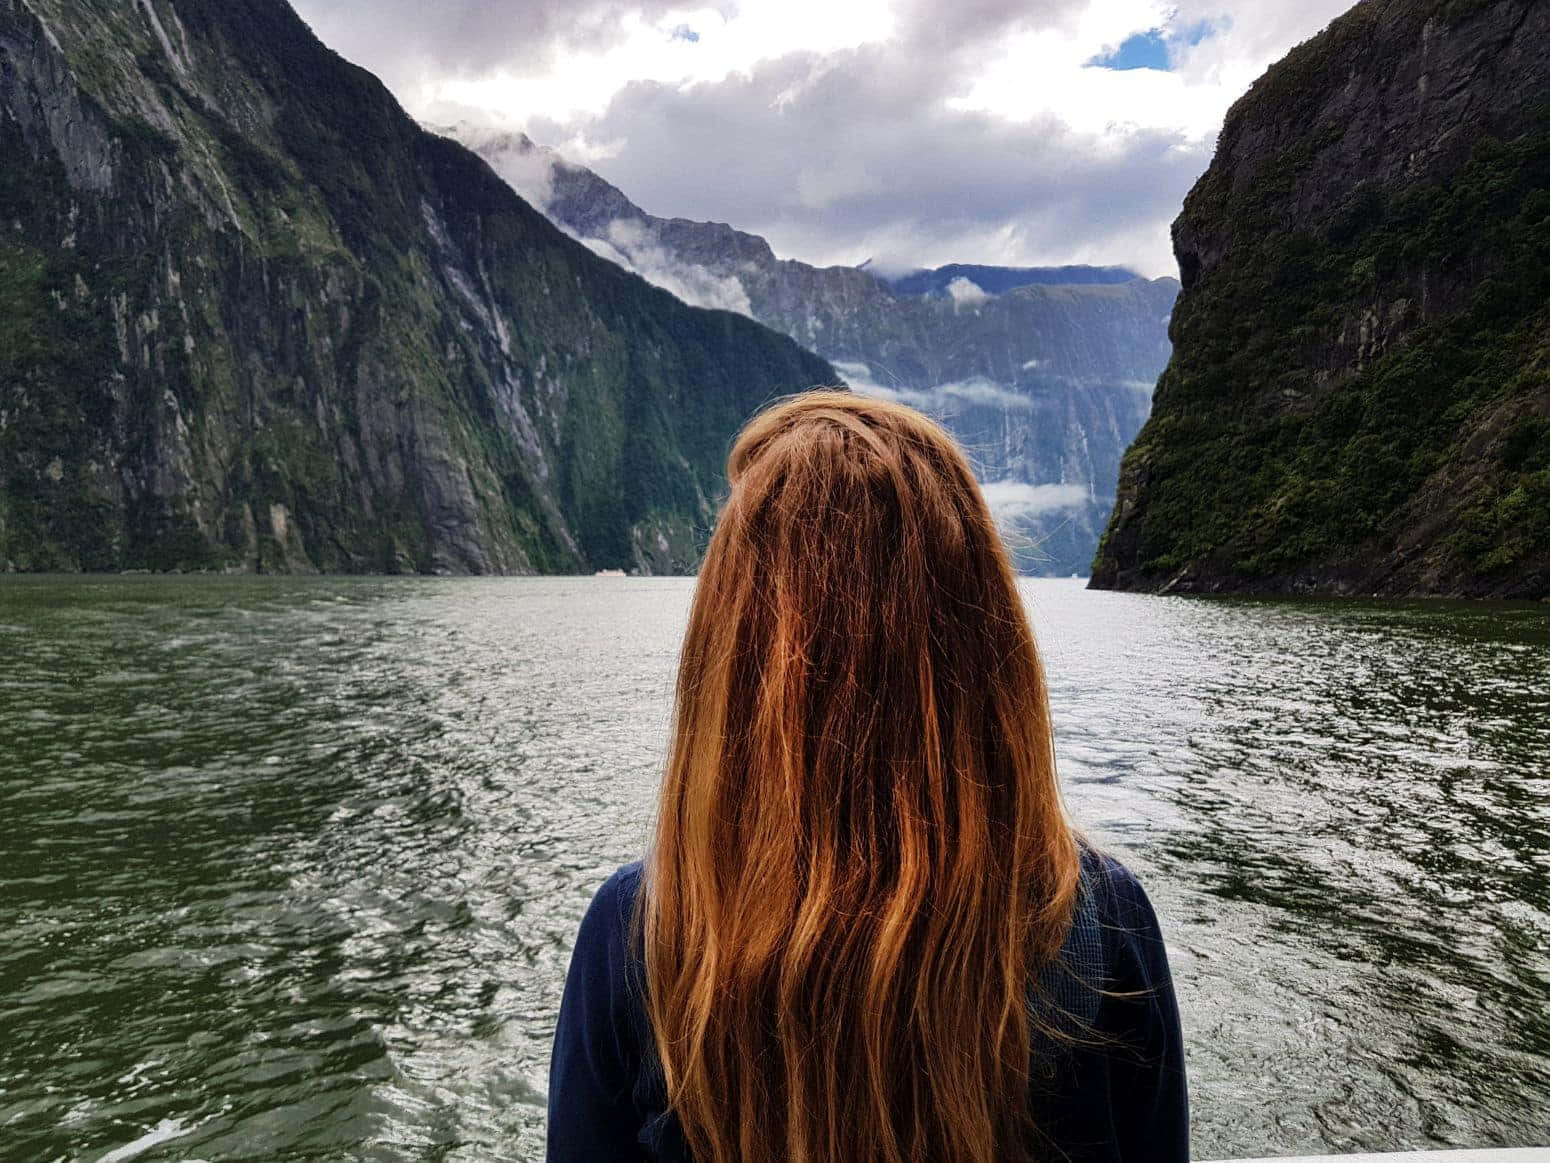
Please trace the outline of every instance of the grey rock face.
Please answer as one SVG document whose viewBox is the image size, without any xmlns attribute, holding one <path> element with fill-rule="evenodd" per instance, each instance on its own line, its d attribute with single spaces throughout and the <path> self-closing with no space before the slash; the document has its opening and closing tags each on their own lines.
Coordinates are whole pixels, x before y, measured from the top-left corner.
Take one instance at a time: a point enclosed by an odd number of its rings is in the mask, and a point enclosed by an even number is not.
<svg viewBox="0 0 1550 1163">
<path fill-rule="evenodd" d="M 458 127 L 450 130 L 557 223 L 597 251 L 693 303 L 740 311 L 790 336 L 831 361 L 856 390 L 897 397 L 943 420 L 968 451 L 1022 569 L 1048 575 L 1086 574 L 1113 503 L 1121 456 L 1149 414 L 1152 387 L 1169 357 L 1168 320 L 1179 283 L 1082 268 L 1067 273 L 1076 282 L 1062 283 L 1060 273 L 984 268 L 981 278 L 1014 288 L 992 295 L 954 269 L 917 280 L 922 294 L 904 294 L 862 268 L 821 268 L 777 258 L 765 240 L 723 224 L 651 217 L 593 171 L 566 162 L 522 136 Z"/>
<path fill-rule="evenodd" d="M 1446 19 L 1448 4 L 1370 0 L 1344 17 L 1333 34 L 1299 47 L 1248 92 L 1228 114 L 1212 166 L 1212 176 L 1223 175 L 1231 191 L 1241 194 L 1263 178 L 1265 164 L 1302 147 L 1317 155 L 1289 174 L 1280 200 L 1290 225 L 1320 222 L 1340 208 L 1355 186 L 1397 187 L 1453 171 L 1485 136 L 1508 142 L 1524 132 L 1550 94 L 1550 7 L 1542 3 L 1466 1 L 1453 7 L 1470 18 L 1462 25 Z M 1194 199 L 1174 226 L 1174 241 L 1187 291 L 1197 277 L 1223 261 L 1233 246 L 1233 222 Z M 1297 85 L 1298 70 L 1317 75 L 1317 84 Z M 1314 127 L 1331 127 L 1324 140 L 1312 142 Z"/>
</svg>

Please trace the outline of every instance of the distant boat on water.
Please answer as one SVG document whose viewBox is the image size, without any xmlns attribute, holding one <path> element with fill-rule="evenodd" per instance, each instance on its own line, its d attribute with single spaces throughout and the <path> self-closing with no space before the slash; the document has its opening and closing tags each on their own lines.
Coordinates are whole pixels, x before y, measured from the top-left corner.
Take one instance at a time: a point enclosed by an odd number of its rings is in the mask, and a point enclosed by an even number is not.
<svg viewBox="0 0 1550 1163">
<path fill-rule="evenodd" d="M 626 572 L 621 569 L 602 569 L 595 572 L 595 576 L 600 577 L 623 577 L 627 576 Z"/>
</svg>

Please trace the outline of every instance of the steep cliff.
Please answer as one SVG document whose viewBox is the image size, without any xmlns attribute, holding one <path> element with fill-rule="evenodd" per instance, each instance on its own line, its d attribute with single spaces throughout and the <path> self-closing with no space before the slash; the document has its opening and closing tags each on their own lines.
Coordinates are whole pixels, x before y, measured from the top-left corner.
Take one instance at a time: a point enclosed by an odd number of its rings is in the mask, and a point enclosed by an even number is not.
<svg viewBox="0 0 1550 1163">
<path fill-rule="evenodd" d="M 940 418 L 967 447 L 1018 560 L 1025 571 L 1062 576 L 1086 572 L 1113 503 L 1121 456 L 1148 415 L 1151 389 L 1168 358 L 1167 320 L 1179 284 L 1172 279 L 1144 280 L 1125 270 L 1087 268 L 1049 270 L 954 266 L 888 280 L 860 267 L 821 267 L 777 258 L 765 239 L 722 224 L 651 216 L 592 170 L 568 163 L 522 136 L 457 127 L 453 132 L 554 220 L 599 252 L 692 302 L 737 310 L 782 332 L 833 362 L 857 390 L 894 395 Z"/>
<path fill-rule="evenodd" d="M 1541 0 L 1367 0 L 1270 70 L 1229 113 L 1212 166 L 1188 197 L 1173 232 L 1184 284 L 1172 326 L 1175 354 L 1158 387 L 1152 417 L 1125 458 L 1117 507 L 1094 566 L 1094 586 L 1135 589 L 1539 597 L 1550 594 L 1550 7 Z"/>
<path fill-rule="evenodd" d="M 0 569 L 194 569 L 515 572 L 627 567 L 661 571 L 692 567 L 711 512 L 728 439 L 767 397 L 835 380 L 834 370 L 787 339 L 737 315 L 691 309 L 566 237 L 465 149 L 416 127 L 375 79 L 323 48 L 282 0 L 0 0 Z"/>
</svg>

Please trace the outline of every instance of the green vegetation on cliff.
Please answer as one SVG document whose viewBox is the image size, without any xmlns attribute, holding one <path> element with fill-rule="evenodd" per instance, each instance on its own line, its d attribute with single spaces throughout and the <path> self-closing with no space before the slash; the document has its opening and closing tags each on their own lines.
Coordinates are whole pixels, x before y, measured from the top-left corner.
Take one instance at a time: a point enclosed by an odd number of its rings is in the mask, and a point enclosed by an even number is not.
<svg viewBox="0 0 1550 1163">
<path fill-rule="evenodd" d="M 1175 234 L 1186 285 L 1172 324 L 1175 354 L 1157 389 L 1153 417 L 1126 457 L 1118 506 L 1095 564 L 1095 584 L 1128 588 L 1540 596 L 1550 592 L 1550 106 L 1528 103 L 1520 72 L 1492 65 L 1487 53 L 1519 46 L 1530 76 L 1543 76 L 1546 56 L 1530 4 L 1505 2 L 1470 6 L 1379 0 L 1361 6 L 1271 71 L 1230 115 L 1216 162 L 1189 197 Z M 1428 108 L 1427 89 L 1473 87 L 1472 100 L 1455 110 Z M 1350 77 L 1357 97 L 1331 98 L 1335 77 Z M 1408 108 L 1388 95 L 1400 87 L 1418 105 Z"/>
<path fill-rule="evenodd" d="M 837 378 L 827 364 L 746 318 L 691 309 L 567 239 L 465 149 L 419 130 L 377 81 L 320 45 L 287 5 L 272 0 L 193 0 L 127 5 L 101 0 L 0 0 L 0 569 L 196 569 L 502 572 L 617 568 L 692 569 L 713 508 L 730 435 L 766 399 Z"/>
</svg>

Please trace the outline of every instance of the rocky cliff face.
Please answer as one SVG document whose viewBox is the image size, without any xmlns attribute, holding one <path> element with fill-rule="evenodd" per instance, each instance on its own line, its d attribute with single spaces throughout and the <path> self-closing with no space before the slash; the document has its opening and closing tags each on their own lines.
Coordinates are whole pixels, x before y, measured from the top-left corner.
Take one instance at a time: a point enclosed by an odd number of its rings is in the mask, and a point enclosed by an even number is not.
<svg viewBox="0 0 1550 1163">
<path fill-rule="evenodd" d="M 1172 279 L 1149 281 L 1112 269 L 1015 270 L 990 267 L 951 267 L 888 281 L 858 267 L 821 268 L 777 258 L 765 240 L 723 224 L 653 217 L 592 171 L 566 162 L 521 136 L 459 128 L 452 131 L 556 222 L 606 256 L 692 302 L 740 311 L 792 337 L 833 362 L 857 390 L 896 396 L 942 419 L 969 451 L 1020 565 L 1029 572 L 1058 575 L 1085 574 L 1112 504 L 1121 455 L 1148 415 L 1152 387 L 1168 356 L 1167 321 L 1179 285 Z"/>
<path fill-rule="evenodd" d="M 1211 168 L 1188 197 L 1173 233 L 1184 285 L 1173 322 L 1174 357 L 1157 390 L 1152 418 L 1125 459 L 1118 504 L 1095 567 L 1094 585 L 1139 589 L 1543 597 L 1550 592 L 1550 6 L 1539 0 L 1367 0 L 1268 72 L 1230 112 Z"/>
<path fill-rule="evenodd" d="M 734 314 L 693 310 L 569 240 L 464 148 L 418 129 L 376 80 L 327 51 L 280 0 L 0 0 L 0 569 L 194 569 L 515 572 L 627 567 L 658 571 L 691 568 L 712 513 L 727 441 L 766 398 L 835 379 L 833 369 L 783 337 Z"/>
</svg>

